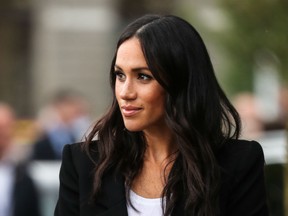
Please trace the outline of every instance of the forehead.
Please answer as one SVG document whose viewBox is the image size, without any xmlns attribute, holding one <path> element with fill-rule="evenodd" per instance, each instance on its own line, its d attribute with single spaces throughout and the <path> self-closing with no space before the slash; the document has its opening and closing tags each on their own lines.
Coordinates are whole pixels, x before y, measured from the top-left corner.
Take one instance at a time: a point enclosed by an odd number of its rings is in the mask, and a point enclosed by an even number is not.
<svg viewBox="0 0 288 216">
<path fill-rule="evenodd" d="M 121 66 L 127 65 L 128 66 L 139 66 L 139 64 L 143 66 L 146 66 L 146 60 L 143 53 L 140 42 L 137 38 L 134 37 L 122 43 L 118 49 L 116 57 L 116 65 Z"/>
</svg>

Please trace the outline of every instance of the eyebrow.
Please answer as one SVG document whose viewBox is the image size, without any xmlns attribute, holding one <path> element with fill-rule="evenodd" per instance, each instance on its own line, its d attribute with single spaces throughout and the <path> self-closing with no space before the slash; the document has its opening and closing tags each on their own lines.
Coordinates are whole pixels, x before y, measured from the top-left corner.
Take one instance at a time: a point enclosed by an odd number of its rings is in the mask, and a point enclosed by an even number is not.
<svg viewBox="0 0 288 216">
<path fill-rule="evenodd" d="M 151 70 L 147 67 L 135 67 L 137 68 L 133 68 L 132 71 L 134 72 L 138 72 L 144 70 L 148 70 L 149 71 Z M 114 67 L 122 71 L 124 70 L 119 66 L 115 64 Z"/>
</svg>

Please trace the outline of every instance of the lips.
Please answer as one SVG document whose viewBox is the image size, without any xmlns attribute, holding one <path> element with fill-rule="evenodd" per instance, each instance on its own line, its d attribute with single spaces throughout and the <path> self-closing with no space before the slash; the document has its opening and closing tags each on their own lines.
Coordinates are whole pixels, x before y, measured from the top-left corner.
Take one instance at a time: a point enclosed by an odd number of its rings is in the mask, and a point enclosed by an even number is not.
<svg viewBox="0 0 288 216">
<path fill-rule="evenodd" d="M 125 106 L 121 106 L 122 114 L 126 117 L 131 117 L 139 113 L 142 109 L 142 108 L 134 106 L 128 105 L 129 106 L 123 105 Z"/>
</svg>

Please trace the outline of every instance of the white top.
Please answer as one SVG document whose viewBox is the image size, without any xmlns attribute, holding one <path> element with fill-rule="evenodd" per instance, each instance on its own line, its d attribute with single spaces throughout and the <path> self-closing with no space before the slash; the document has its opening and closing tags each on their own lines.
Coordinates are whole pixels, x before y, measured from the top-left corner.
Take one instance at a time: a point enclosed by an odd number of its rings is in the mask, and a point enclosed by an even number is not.
<svg viewBox="0 0 288 216">
<path fill-rule="evenodd" d="M 131 202 L 133 205 L 138 211 L 138 212 L 133 209 L 131 205 L 127 205 L 128 215 L 129 216 L 163 216 L 162 205 L 162 198 L 145 198 L 138 195 L 134 192 L 131 189 L 130 191 L 130 198 Z"/>
</svg>

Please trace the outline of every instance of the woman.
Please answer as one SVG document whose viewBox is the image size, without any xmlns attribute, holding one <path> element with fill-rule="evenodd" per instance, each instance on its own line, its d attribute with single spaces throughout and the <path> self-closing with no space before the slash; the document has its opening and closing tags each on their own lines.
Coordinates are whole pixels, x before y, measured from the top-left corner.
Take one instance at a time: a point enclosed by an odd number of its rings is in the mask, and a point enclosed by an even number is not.
<svg viewBox="0 0 288 216">
<path fill-rule="evenodd" d="M 111 66 L 110 79 L 114 94 L 112 104 L 108 111 L 96 124 L 85 143 L 81 144 L 66 145 L 63 151 L 63 159 L 60 174 L 60 189 L 59 198 L 54 215 L 84 215 L 104 216 L 127 215 L 175 215 L 224 216 L 246 215 L 263 216 L 268 215 L 267 210 L 263 171 L 264 161 L 262 149 L 258 143 L 238 140 L 240 129 L 240 120 L 236 111 L 230 103 L 217 82 L 209 56 L 202 40 L 197 32 L 189 23 L 178 17 L 171 16 L 146 15 L 129 24 L 120 37 Z M 98 141 L 92 141 L 96 136 Z"/>
</svg>

